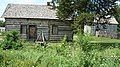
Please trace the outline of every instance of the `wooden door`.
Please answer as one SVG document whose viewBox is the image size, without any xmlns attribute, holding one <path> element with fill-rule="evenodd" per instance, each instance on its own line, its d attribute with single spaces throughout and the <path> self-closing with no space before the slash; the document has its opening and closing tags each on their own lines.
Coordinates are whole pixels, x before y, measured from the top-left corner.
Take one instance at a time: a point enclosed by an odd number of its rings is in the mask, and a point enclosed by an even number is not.
<svg viewBox="0 0 120 67">
<path fill-rule="evenodd" d="M 29 39 L 36 39 L 37 35 L 37 30 L 36 25 L 29 25 Z"/>
</svg>

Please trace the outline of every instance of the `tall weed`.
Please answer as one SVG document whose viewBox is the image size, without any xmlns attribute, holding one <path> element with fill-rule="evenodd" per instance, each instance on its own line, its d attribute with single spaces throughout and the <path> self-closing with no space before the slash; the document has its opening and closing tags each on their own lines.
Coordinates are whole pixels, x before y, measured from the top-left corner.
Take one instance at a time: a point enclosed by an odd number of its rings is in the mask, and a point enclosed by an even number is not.
<svg viewBox="0 0 120 67">
<path fill-rule="evenodd" d="M 74 44 L 79 45 L 82 50 L 85 51 L 89 51 L 91 48 L 90 39 L 90 35 L 83 35 L 79 33 L 78 32 L 74 41 Z"/>
</svg>

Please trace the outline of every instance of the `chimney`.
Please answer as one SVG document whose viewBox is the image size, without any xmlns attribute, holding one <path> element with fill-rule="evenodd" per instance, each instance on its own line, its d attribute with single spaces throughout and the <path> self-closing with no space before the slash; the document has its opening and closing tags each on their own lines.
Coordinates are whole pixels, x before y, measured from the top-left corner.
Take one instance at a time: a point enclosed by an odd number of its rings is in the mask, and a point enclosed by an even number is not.
<svg viewBox="0 0 120 67">
<path fill-rule="evenodd" d="M 47 2 L 47 6 L 51 6 L 50 2 Z"/>
</svg>

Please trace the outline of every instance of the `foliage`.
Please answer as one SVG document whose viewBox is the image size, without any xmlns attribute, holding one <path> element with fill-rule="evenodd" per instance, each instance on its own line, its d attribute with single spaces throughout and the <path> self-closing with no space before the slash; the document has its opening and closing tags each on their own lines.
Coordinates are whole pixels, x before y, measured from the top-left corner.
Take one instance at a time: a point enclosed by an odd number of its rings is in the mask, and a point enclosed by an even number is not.
<svg viewBox="0 0 120 67">
<path fill-rule="evenodd" d="M 3 55 L 0 54 L 0 65 L 3 61 Z"/>
<path fill-rule="evenodd" d="M 118 45 L 112 44 L 110 46 L 110 42 L 109 44 L 105 43 L 101 44 L 97 43 L 99 44 L 94 44 L 90 42 L 92 40 L 91 36 L 88 35 L 84 36 L 79 33 L 78 32 L 76 39 L 74 40 L 74 44 L 79 45 L 83 52 L 84 52 L 84 57 L 83 55 L 84 60 L 84 64 L 82 65 L 85 67 L 98 67 L 103 65 L 104 66 L 114 66 L 114 63 L 116 63 L 116 65 L 115 66 L 119 66 L 117 64 L 119 64 L 119 60 L 117 63 L 115 62 L 116 61 L 112 59 L 115 57 L 110 57 L 106 59 L 106 56 L 102 57 L 104 56 L 95 55 L 100 51 L 102 51 L 107 49 L 111 49 L 118 48 L 119 51 L 119 45 L 117 44 Z M 117 57 L 118 59 L 118 56 Z M 111 61 L 113 62 L 110 62 Z M 110 63 L 112 64 L 109 64 Z"/>
<path fill-rule="evenodd" d="M 2 45 L 2 47 L 4 50 L 9 49 L 17 49 L 22 46 L 19 40 L 19 33 L 17 31 L 13 30 L 14 31 L 8 31 L 5 35 L 5 37 L 1 45 Z"/>
<path fill-rule="evenodd" d="M 73 29 L 82 29 L 81 32 L 82 34 L 83 32 L 84 27 L 83 26 L 85 22 L 89 23 L 89 20 L 87 17 L 92 18 L 93 18 L 93 16 L 89 14 L 92 14 L 90 13 L 94 14 L 94 18 L 96 18 L 96 17 L 100 19 L 96 20 L 98 19 L 95 20 L 100 21 L 101 18 L 105 18 L 106 19 L 105 15 L 106 16 L 111 15 L 111 16 L 115 16 L 114 15 L 116 12 L 115 8 L 116 6 L 116 1 L 120 1 L 118 0 L 61 0 L 57 1 L 58 5 L 57 10 L 57 15 L 59 19 L 65 20 L 70 19 L 75 20 L 75 23 L 74 21 L 73 25 L 75 28 Z M 77 20 L 76 22 L 76 18 L 78 18 L 81 20 Z M 86 18 L 85 15 L 83 18 L 83 14 L 84 15 L 86 14 Z M 77 24 L 77 28 L 75 27 Z M 78 24 L 81 23 L 81 25 Z M 78 27 L 81 26 L 81 28 Z M 87 19 L 88 21 L 86 21 Z"/>
<path fill-rule="evenodd" d="M 114 16 L 118 22 L 119 23 L 117 29 L 118 27 L 118 32 L 120 32 L 120 5 L 116 5 L 115 11 L 116 11 L 114 14 Z"/>
<path fill-rule="evenodd" d="M 20 50 L 11 50 L 3 51 L 5 50 L 0 50 L 0 57 L 1 55 L 3 59 L 0 59 L 2 63 L 0 65 L 2 67 L 22 67 L 20 66 L 25 67 L 102 67 L 100 66 L 105 67 L 119 67 L 119 63 L 120 63 L 119 59 L 120 53 L 120 49 L 116 48 L 111 48 L 113 49 L 108 48 L 100 51 L 96 49 L 91 50 L 87 52 L 82 51 L 82 50 L 79 45 L 74 45 L 76 44 L 70 45 L 66 45 L 66 47 L 64 48 L 60 48 L 63 47 L 61 44 L 62 43 L 50 43 L 50 45 L 45 48 L 43 48 L 43 47 L 39 45 L 39 48 L 32 45 L 33 44 L 25 46 L 24 47 L 24 48 Z M 58 47 L 61 51 L 59 53 L 58 49 Z"/>
<path fill-rule="evenodd" d="M 1 21 L 0 22 L 0 27 L 5 27 L 5 22 Z"/>
<path fill-rule="evenodd" d="M 92 0 L 90 5 L 89 8 L 90 11 L 95 12 L 95 13 L 100 15 L 104 17 L 105 16 L 109 15 L 113 15 L 115 13 L 115 9 L 116 1 L 120 1 L 118 0 Z"/>
<path fill-rule="evenodd" d="M 72 25 L 75 31 L 76 33 L 76 31 L 79 32 L 83 33 L 84 31 L 84 25 L 88 25 L 91 26 L 93 24 L 94 16 L 93 14 L 85 13 L 81 13 L 81 15 L 75 18 L 75 19 Z"/>
<path fill-rule="evenodd" d="M 75 10 L 72 10 L 73 7 L 71 2 L 73 1 L 69 0 L 63 0 L 65 1 L 60 0 L 59 5 L 57 8 L 58 9 L 57 14 L 58 18 L 63 19 L 61 20 L 65 20 L 65 19 L 70 17 L 74 11 Z"/>
<path fill-rule="evenodd" d="M 57 10 L 58 8 L 58 17 L 63 18 L 61 19 L 66 19 L 72 17 L 72 14 L 76 13 L 77 11 L 79 15 L 82 13 L 90 12 L 101 15 L 102 16 L 110 15 L 115 13 L 114 9 L 115 11 L 114 7 L 115 9 L 116 1 L 119 1 L 117 0 L 61 0 L 59 1 L 58 2 L 59 6 L 58 6 Z"/>
<path fill-rule="evenodd" d="M 80 48 L 84 51 L 89 51 L 91 46 L 90 41 L 91 40 L 90 35 L 82 35 L 81 33 L 77 33 L 77 36 L 75 40 L 74 38 L 74 41 L 76 45 L 80 45 Z"/>
<path fill-rule="evenodd" d="M 84 49 L 86 46 L 87 49 L 86 50 L 88 51 L 92 49 L 96 49 L 101 50 L 108 48 L 116 48 L 116 47 L 120 48 L 120 40 L 118 39 L 114 39 L 103 37 L 97 37 L 89 35 L 82 36 L 81 34 L 74 35 L 74 36 L 73 40 L 74 38 L 74 43 L 78 45 L 85 44 L 84 47 L 85 45 Z"/>
<path fill-rule="evenodd" d="M 86 12 L 88 11 L 86 9 L 90 0 L 60 0 L 59 2 L 58 0 L 58 5 L 60 5 L 56 8 L 58 9 L 57 14 L 58 18 L 62 19 L 63 20 L 70 18 L 75 18 L 73 17 L 79 13 Z"/>
<path fill-rule="evenodd" d="M 61 45 L 65 47 L 67 44 L 68 46 L 67 41 L 67 36 L 65 35 L 62 40 L 61 43 Z"/>
<path fill-rule="evenodd" d="M 60 43 L 48 43 L 46 47 L 47 48 L 45 48 L 39 44 L 36 44 L 28 42 L 24 42 L 23 49 L 19 50 L 12 50 L 14 49 L 8 50 L 4 50 L 0 49 L 0 67 L 119 67 L 120 65 L 120 57 L 119 59 L 120 53 L 120 49 L 117 47 L 112 47 L 112 46 L 109 48 L 105 48 L 101 49 L 102 47 L 98 47 L 99 49 L 92 48 L 96 45 L 98 46 L 100 45 L 94 44 L 90 44 L 90 40 L 94 40 L 89 35 L 83 36 L 82 34 L 78 33 L 76 38 L 73 43 L 65 41 L 67 40 L 66 36 L 64 36 L 64 37 Z M 105 44 L 103 45 L 108 45 L 106 44 Z M 96 37 L 95 39 L 97 39 Z M 99 50 L 100 48 L 101 50 Z"/>
</svg>

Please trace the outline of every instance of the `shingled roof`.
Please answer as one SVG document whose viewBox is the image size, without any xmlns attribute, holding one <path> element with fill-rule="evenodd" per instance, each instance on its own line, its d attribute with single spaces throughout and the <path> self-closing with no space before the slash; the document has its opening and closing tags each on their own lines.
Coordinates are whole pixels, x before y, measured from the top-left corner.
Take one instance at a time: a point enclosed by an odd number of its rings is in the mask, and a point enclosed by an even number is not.
<svg viewBox="0 0 120 67">
<path fill-rule="evenodd" d="M 56 12 L 56 10 L 50 8 L 53 8 L 51 6 L 43 5 L 37 5 L 23 4 L 8 4 L 6 8 L 4 14 L 3 12 L 2 18 L 30 18 L 45 19 L 57 19 Z"/>
</svg>

